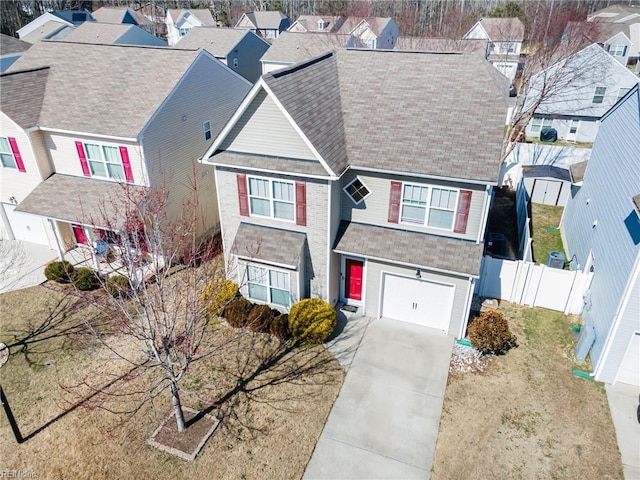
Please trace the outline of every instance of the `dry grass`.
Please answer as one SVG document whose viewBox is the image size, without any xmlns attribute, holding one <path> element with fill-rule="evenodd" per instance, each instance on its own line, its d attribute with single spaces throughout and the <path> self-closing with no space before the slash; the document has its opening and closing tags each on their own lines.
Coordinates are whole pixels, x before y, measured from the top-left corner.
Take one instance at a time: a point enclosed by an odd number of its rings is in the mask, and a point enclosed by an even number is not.
<svg viewBox="0 0 640 480">
<path fill-rule="evenodd" d="M 131 417 L 110 413 L 99 406 L 115 409 L 131 406 L 126 398 L 97 395 L 78 406 L 78 401 L 94 393 L 83 382 L 96 386 L 106 385 L 128 370 L 129 366 L 119 362 L 91 336 L 78 331 L 68 335 L 59 332 L 64 326 L 76 325 L 86 318 L 100 319 L 92 309 L 78 307 L 76 311 L 61 318 L 52 337 L 29 346 L 25 353 L 14 347 L 8 363 L 2 367 L 2 385 L 27 442 L 17 445 L 2 414 L 0 445 L 3 470 L 29 471 L 45 479 L 74 478 L 108 479 L 113 478 L 298 478 L 302 475 L 344 378 L 344 371 L 323 347 L 301 350 L 285 350 L 269 336 L 220 328 L 212 330 L 212 334 L 240 335 L 231 347 L 195 364 L 183 383 L 183 405 L 200 410 L 208 410 L 222 418 L 220 426 L 193 463 L 188 463 L 147 445 L 146 441 L 170 411 L 169 397 L 166 393 Z M 11 344 L 25 332 L 27 322 L 35 325 L 55 311 L 62 293 L 41 287 L 0 295 L 1 330 L 0 341 Z M 142 373 L 119 380 L 109 389 L 113 392 L 135 391 L 153 381 L 152 375 Z M 127 338 L 115 338 L 122 348 L 129 348 Z"/>
<path fill-rule="evenodd" d="M 601 384 L 572 376 L 571 372 L 574 367 L 571 322 L 576 320 L 560 313 L 537 308 L 531 309 L 504 303 L 499 307 L 509 320 L 511 329 L 518 338 L 519 347 L 495 358 L 484 371 L 449 375 L 432 473 L 432 479 L 601 479 L 622 478 L 622 466 L 606 396 Z"/>
</svg>

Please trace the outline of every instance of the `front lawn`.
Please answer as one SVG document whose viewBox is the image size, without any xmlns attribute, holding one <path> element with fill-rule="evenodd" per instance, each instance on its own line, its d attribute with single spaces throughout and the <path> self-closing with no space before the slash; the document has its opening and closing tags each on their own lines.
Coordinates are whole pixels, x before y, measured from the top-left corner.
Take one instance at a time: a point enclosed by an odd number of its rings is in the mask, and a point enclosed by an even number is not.
<svg viewBox="0 0 640 480">
<path fill-rule="evenodd" d="M 574 342 L 571 326 L 577 319 L 546 309 L 522 307 L 504 302 L 498 307 L 508 319 L 512 332 L 517 336 L 519 345 L 503 356 L 493 357 L 487 366 L 466 373 L 454 372 L 449 375 L 431 478 L 435 480 L 464 479 L 576 479 L 623 479 L 621 459 L 603 385 L 571 375 L 574 367 L 586 369 L 586 365 L 576 365 L 573 359 Z"/>
<path fill-rule="evenodd" d="M 564 208 L 560 206 L 553 206 L 534 203 L 531 203 L 531 216 L 533 247 L 533 255 L 535 263 L 541 263 L 546 264 L 548 252 L 553 251 L 564 252 L 562 241 L 559 229 L 558 229 Z M 564 260 L 568 262 L 569 258 Z"/>
<path fill-rule="evenodd" d="M 9 361 L 1 368 L 2 385 L 26 442 L 17 444 L 2 413 L 0 446 L 3 470 L 29 472 L 38 478 L 89 478 L 93 479 L 136 478 L 174 479 L 179 478 L 284 478 L 301 478 L 344 378 L 343 369 L 322 346 L 307 349 L 281 350 L 277 341 L 268 335 L 242 331 L 239 339 L 210 357 L 194 364 L 182 384 L 182 405 L 200 410 L 209 409 L 221 418 L 221 424 L 194 462 L 190 463 L 151 447 L 145 442 L 170 410 L 169 395 L 165 392 L 132 417 L 107 411 L 131 407 L 128 398 L 98 395 L 88 386 L 100 387 L 116 381 L 109 389 L 112 393 L 133 392 L 148 379 L 142 371 L 123 376 L 131 368 L 116 358 L 83 329 L 85 319 L 90 319 L 102 334 L 107 334 L 107 325 L 99 312 L 64 296 L 64 289 L 49 289 L 46 285 L 0 295 L 0 341 L 11 344 L 26 338 L 24 343 L 12 347 Z M 229 328 L 226 334 L 240 332 Z M 126 345 L 127 338 L 117 339 Z M 223 329 L 214 334 L 225 334 Z"/>
</svg>

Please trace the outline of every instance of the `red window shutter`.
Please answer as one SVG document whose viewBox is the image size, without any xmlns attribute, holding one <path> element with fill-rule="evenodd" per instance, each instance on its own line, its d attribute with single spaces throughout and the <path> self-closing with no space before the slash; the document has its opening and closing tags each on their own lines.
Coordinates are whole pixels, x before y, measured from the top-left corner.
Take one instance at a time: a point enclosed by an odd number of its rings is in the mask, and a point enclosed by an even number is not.
<svg viewBox="0 0 640 480">
<path fill-rule="evenodd" d="M 301 182 L 295 182 L 296 198 L 296 225 L 306 226 L 306 184 Z"/>
<path fill-rule="evenodd" d="M 393 223 L 399 223 L 399 216 L 402 184 L 399 182 L 392 181 L 391 186 L 389 202 L 388 222 Z"/>
<path fill-rule="evenodd" d="M 86 157 L 84 147 L 82 142 L 78 141 L 75 142 L 75 143 L 84 176 L 90 177 L 91 175 L 88 163 Z"/>
<path fill-rule="evenodd" d="M 14 157 L 19 172 L 26 172 L 26 170 L 15 138 L 11 137 L 8 137 L 8 141 Z"/>
<path fill-rule="evenodd" d="M 472 191 L 468 190 L 460 190 L 459 194 L 460 198 L 459 199 L 458 206 L 455 217 L 454 233 L 466 233 L 466 230 L 469 212 L 472 193 Z"/>
<path fill-rule="evenodd" d="M 129 183 L 133 183 L 134 179 L 132 171 L 129 157 L 127 147 L 123 146 L 120 146 L 119 149 L 122 162 L 124 170 L 126 182 Z"/>
<path fill-rule="evenodd" d="M 237 174 L 238 195 L 240 215 L 243 216 L 249 216 L 249 208 L 248 199 L 247 184 L 246 175 Z"/>
</svg>

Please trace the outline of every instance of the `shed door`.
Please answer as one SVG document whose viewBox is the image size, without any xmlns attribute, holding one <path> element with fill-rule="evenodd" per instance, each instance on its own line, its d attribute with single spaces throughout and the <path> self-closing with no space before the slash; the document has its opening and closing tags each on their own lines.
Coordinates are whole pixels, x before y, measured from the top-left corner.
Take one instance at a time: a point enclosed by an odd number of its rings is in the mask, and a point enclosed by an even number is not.
<svg viewBox="0 0 640 480">
<path fill-rule="evenodd" d="M 560 181 L 541 179 L 535 179 L 533 186 L 531 197 L 531 202 L 548 205 L 557 205 L 562 186 L 562 182 Z"/>
<path fill-rule="evenodd" d="M 383 274 L 382 301 L 382 316 L 430 327 L 448 332 L 453 304 L 455 289 L 454 285 L 448 285 L 407 277 L 390 274 Z"/>
<path fill-rule="evenodd" d="M 15 239 L 43 245 L 49 245 L 45 227 L 42 217 L 20 212 L 15 212 L 15 206 L 8 204 L 2 204 L 3 209 L 9 224 L 8 234 Z"/>
<path fill-rule="evenodd" d="M 640 386 L 640 332 L 635 332 L 630 342 L 617 375 L 616 382 L 618 382 Z"/>
</svg>

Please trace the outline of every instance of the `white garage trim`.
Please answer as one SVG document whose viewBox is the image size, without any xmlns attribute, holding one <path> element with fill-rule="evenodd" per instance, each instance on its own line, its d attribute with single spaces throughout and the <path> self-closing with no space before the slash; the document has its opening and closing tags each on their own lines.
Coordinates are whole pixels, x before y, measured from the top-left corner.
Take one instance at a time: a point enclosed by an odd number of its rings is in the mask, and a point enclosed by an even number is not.
<svg viewBox="0 0 640 480">
<path fill-rule="evenodd" d="M 630 340 L 626 351 L 617 373 L 616 378 L 616 382 L 624 383 L 633 385 L 640 386 L 640 332 L 636 331 Z"/>
<path fill-rule="evenodd" d="M 413 309 L 419 308 L 420 302 L 421 289 L 428 286 L 442 287 L 446 289 L 443 293 L 446 293 L 447 298 L 441 309 L 435 323 L 421 322 L 416 320 L 418 317 L 423 318 L 428 318 L 428 310 L 429 306 L 423 311 L 424 317 L 421 317 L 419 311 L 417 318 L 410 318 L 410 312 L 407 310 L 407 317 L 399 318 L 392 316 L 388 318 L 394 318 L 399 320 L 426 326 L 443 331 L 448 335 L 453 309 L 453 304 L 455 300 L 456 285 L 438 281 L 422 279 L 418 275 L 419 270 L 417 268 L 415 277 L 382 270 L 381 274 L 380 283 L 380 294 L 378 310 L 378 318 L 384 316 L 385 300 L 388 308 L 392 299 L 386 290 L 389 280 L 394 279 L 409 283 L 413 283 L 413 287 L 420 286 L 412 295 L 410 288 L 401 291 L 407 294 L 407 298 L 417 295 L 413 304 Z M 443 298 L 439 294 L 437 298 Z"/>
<path fill-rule="evenodd" d="M 9 239 L 14 239 L 49 246 L 49 241 L 43 221 L 42 217 L 20 212 L 15 212 L 16 205 L 5 203 L 0 204 L 3 211 L 2 215 Z"/>
</svg>

